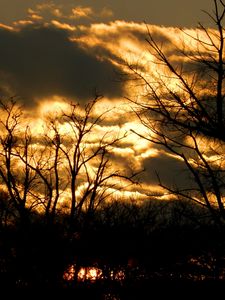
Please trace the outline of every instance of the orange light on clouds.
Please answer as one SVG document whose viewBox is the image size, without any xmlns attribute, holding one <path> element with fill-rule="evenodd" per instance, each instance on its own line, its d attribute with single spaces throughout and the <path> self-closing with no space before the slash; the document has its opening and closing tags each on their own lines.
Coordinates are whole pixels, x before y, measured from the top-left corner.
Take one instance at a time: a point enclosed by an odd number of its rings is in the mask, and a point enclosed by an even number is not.
<svg viewBox="0 0 225 300">
<path fill-rule="evenodd" d="M 107 60 L 120 67 L 120 71 L 124 71 L 126 66 L 122 65 L 122 61 L 137 65 L 137 71 L 151 79 L 157 72 L 157 75 L 165 75 L 165 67 L 154 64 L 154 57 L 148 50 L 147 45 L 141 40 L 147 33 L 147 24 L 121 21 L 116 21 L 108 23 L 96 23 L 89 26 L 69 24 L 69 17 L 65 18 L 61 21 L 56 18 L 63 16 L 60 8 L 51 3 L 37 5 L 35 9 L 28 9 L 28 15 L 29 19 L 19 20 L 11 27 L 0 23 L 0 28 L 8 30 L 19 30 L 18 28 L 41 21 L 42 17 L 39 13 L 46 11 L 51 12 L 54 17 L 45 25 L 67 31 L 71 41 L 75 41 L 88 52 L 92 55 L 96 55 L 96 59 Z M 160 156 L 160 150 L 156 149 L 154 145 L 147 140 L 140 137 L 134 132 L 139 133 L 143 136 L 149 135 L 144 125 L 137 120 L 135 115 L 132 111 L 131 104 L 121 96 L 113 99 L 105 98 L 98 102 L 92 113 L 92 117 L 94 118 L 102 114 L 102 121 L 95 125 L 91 133 L 82 144 L 90 151 L 99 145 L 99 141 L 104 137 L 104 141 L 108 142 L 114 138 L 120 138 L 124 136 L 117 144 L 112 146 L 111 153 L 114 157 L 114 165 L 117 167 L 124 167 L 128 165 L 135 171 L 141 170 L 146 159 L 153 159 Z M 169 53 L 170 60 L 179 60 L 179 63 L 185 63 L 188 57 L 183 57 L 176 51 L 182 42 L 189 49 L 193 49 L 198 43 L 189 36 L 194 36 L 205 40 L 207 37 L 204 32 L 191 29 L 185 29 L 182 31 L 177 28 L 170 27 L 166 28 L 152 25 L 148 25 L 149 29 L 159 40 L 163 49 Z M 47 98 L 41 99 L 37 99 L 38 106 L 27 112 L 26 120 L 30 127 L 31 133 L 37 136 L 45 132 L 46 128 L 45 120 L 53 118 L 63 111 L 68 111 L 70 105 L 58 95 L 52 95 Z M 135 187 L 131 190 L 128 188 L 123 192 L 116 188 L 111 191 L 116 198 L 123 197 L 126 199 L 133 198 L 143 198 L 151 191 L 156 191 L 162 199 L 169 198 L 165 191 L 150 184 L 142 187 L 143 193 Z M 137 94 L 137 101 L 143 101 L 143 97 L 148 93 L 148 89 L 144 86 L 139 85 L 135 82 L 128 83 L 124 81 L 123 86 L 125 96 L 133 93 Z M 95 13 L 90 7 L 77 6 L 72 9 L 72 18 L 91 18 Z M 65 122 L 59 125 L 60 133 L 64 134 L 69 140 L 71 131 L 70 122 Z M 169 78 L 167 83 L 169 88 L 175 91 L 179 91 L 179 86 L 177 81 Z M 219 162 L 220 155 L 214 155 L 206 153 L 205 156 L 208 160 Z M 207 153 L 209 146 L 208 141 L 199 141 L 199 146 Z M 95 172 L 94 162 L 92 165 L 88 165 L 88 172 L 94 176 Z M 80 196 L 85 187 L 85 183 L 79 186 L 77 192 Z M 101 11 L 107 16 L 111 16 L 111 11 L 106 9 Z M 41 147 L 36 140 L 32 146 L 41 149 Z M 61 196 L 66 202 L 66 196 Z M 170 157 L 174 159 L 179 159 L 179 157 Z M 82 116 L 82 107 L 79 112 Z M 115 184 L 116 180 L 110 183 Z M 187 143 L 192 143 L 189 139 Z"/>
<path fill-rule="evenodd" d="M 72 31 L 75 31 L 76 29 L 76 27 L 69 24 L 60 22 L 56 20 L 52 20 L 51 23 L 56 27 L 60 29 Z"/>
<path fill-rule="evenodd" d="M 72 9 L 72 13 L 74 18 L 85 18 L 90 17 L 94 13 L 92 8 L 90 7 L 76 6 L 78 7 L 76 7 Z"/>
</svg>

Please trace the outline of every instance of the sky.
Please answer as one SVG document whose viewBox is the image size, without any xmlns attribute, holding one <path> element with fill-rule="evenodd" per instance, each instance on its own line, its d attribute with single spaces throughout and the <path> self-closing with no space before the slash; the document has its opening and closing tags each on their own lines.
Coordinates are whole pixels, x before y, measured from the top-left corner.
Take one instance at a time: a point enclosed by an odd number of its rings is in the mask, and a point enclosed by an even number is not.
<svg viewBox="0 0 225 300">
<path fill-rule="evenodd" d="M 212 0 L 188 0 L 190 1 L 182 0 L 169 0 L 171 1 L 161 0 L 154 1 L 148 0 L 121 0 L 123 1 L 115 0 L 85 0 L 81 1 L 65 0 L 54 0 L 50 1 L 36 0 L 0 0 L 0 20 L 4 23 L 9 24 L 16 20 L 24 19 L 27 15 L 27 8 L 35 8 L 35 6 L 44 3 L 51 3 L 63 8 L 64 12 L 68 10 L 72 7 L 77 6 L 91 7 L 94 11 L 100 11 L 104 8 L 113 14 L 107 17 L 110 20 L 116 20 L 116 19 L 128 21 L 141 22 L 145 22 L 160 25 L 189 27 L 195 26 L 200 21 L 206 21 L 207 19 L 205 15 L 201 13 L 201 10 L 205 10 L 210 11 Z"/>
<path fill-rule="evenodd" d="M 168 46 L 168 53 L 176 55 L 176 49 L 174 43 L 178 46 L 183 37 L 178 28 L 184 28 L 189 33 L 193 33 L 199 21 L 209 26 L 208 18 L 201 10 L 211 11 L 212 1 L 208 0 L 172 0 L 168 1 L 162 0 L 153 1 L 145 0 L 134 1 L 130 0 L 123 1 L 111 0 L 80 1 L 64 0 L 47 1 L 41 0 L 0 0 L 0 96 L 18 96 L 27 111 L 35 112 L 33 118 L 38 120 L 41 116 L 41 112 L 54 110 L 54 103 L 59 103 L 64 99 L 75 102 L 85 103 L 92 98 L 95 89 L 104 96 L 99 109 L 109 108 L 113 111 L 98 132 L 111 131 L 130 132 L 120 149 L 113 149 L 115 162 L 122 168 L 131 167 L 135 171 L 145 170 L 141 178 L 142 186 L 132 188 L 135 196 L 137 191 L 141 195 L 156 194 L 163 198 L 165 193 L 157 188 L 156 169 L 167 186 L 177 184 L 184 187 L 190 184 L 185 173 L 185 168 L 181 161 L 164 150 L 134 135 L 130 130 L 144 130 L 129 110 L 129 106 L 124 99 L 128 96 L 141 94 L 139 87 L 132 87 L 125 82 L 117 79 L 124 70 L 124 63 L 141 63 L 145 72 L 149 71 L 147 65 L 151 58 L 149 54 L 145 40 L 147 33 L 146 22 L 156 40 Z M 178 173 L 183 175 L 176 179 Z"/>
</svg>

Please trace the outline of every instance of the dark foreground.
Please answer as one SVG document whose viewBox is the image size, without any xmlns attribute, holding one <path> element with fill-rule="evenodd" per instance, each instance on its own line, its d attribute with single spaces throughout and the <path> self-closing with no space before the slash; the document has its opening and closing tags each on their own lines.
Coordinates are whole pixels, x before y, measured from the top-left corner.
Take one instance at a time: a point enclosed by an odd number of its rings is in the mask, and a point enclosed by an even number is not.
<svg viewBox="0 0 225 300">
<path fill-rule="evenodd" d="M 51 223 L 44 222 L 41 216 L 34 216 L 26 226 L 19 224 L 8 225 L 0 229 L 0 285 L 2 290 L 31 290 L 39 292 L 43 290 L 54 291 L 63 291 L 64 295 L 68 292 L 73 294 L 76 299 L 101 299 L 105 300 L 140 299 L 156 299 L 161 295 L 168 294 L 182 298 L 187 295 L 191 297 L 200 291 L 217 293 L 225 289 L 225 241 L 223 229 L 219 229 L 208 220 L 200 223 L 196 221 L 201 213 L 198 209 L 194 220 L 193 207 L 191 211 L 192 220 L 180 214 L 179 207 L 172 204 L 163 208 L 161 203 L 150 207 L 122 206 L 111 207 L 98 212 L 88 223 L 82 220 L 73 227 L 69 226 L 65 216 Z"/>
</svg>

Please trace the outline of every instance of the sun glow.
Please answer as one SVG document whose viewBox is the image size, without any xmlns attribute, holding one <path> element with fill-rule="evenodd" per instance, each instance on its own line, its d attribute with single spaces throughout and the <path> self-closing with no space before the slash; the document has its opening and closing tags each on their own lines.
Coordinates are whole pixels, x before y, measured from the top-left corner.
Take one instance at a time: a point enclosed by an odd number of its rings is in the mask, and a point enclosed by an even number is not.
<svg viewBox="0 0 225 300">
<path fill-rule="evenodd" d="M 68 103 L 61 97 L 55 95 L 49 98 L 40 99 L 42 100 L 39 102 L 38 113 L 41 117 L 43 117 L 47 115 L 49 116 L 54 115 L 58 113 L 60 113 L 64 110 L 67 111 L 69 107 Z"/>
<path fill-rule="evenodd" d="M 88 281 L 95 282 L 93 281 L 104 279 L 103 276 L 104 276 L 103 271 L 102 269 L 95 267 L 81 267 L 77 275 L 77 280 L 82 282 L 87 281 Z M 125 271 L 124 271 L 121 266 L 121 270 L 111 270 L 110 273 L 110 277 L 112 280 L 121 281 L 125 280 L 126 276 Z M 63 275 L 63 279 L 66 281 L 73 281 L 75 278 L 75 274 L 76 266 L 74 265 L 70 265 L 66 270 Z"/>
<path fill-rule="evenodd" d="M 78 282 L 79 281 L 96 281 L 97 279 L 101 279 L 102 273 L 103 273 L 101 269 L 94 267 L 81 267 L 77 275 Z M 66 270 L 63 275 L 63 279 L 67 281 L 71 281 L 74 280 L 76 267 L 75 265 L 70 265 Z"/>
</svg>

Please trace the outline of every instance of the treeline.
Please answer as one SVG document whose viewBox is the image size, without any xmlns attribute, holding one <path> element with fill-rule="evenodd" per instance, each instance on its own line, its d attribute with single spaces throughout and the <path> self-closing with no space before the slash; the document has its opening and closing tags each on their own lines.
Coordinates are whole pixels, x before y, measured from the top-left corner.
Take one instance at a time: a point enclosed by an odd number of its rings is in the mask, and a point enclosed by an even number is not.
<svg viewBox="0 0 225 300">
<path fill-rule="evenodd" d="M 184 202 L 150 200 L 142 203 L 114 201 L 103 205 L 93 214 L 87 218 L 87 212 L 83 212 L 76 224 L 71 231 L 69 214 L 60 214 L 54 222 L 47 224 L 44 214 L 34 213 L 26 227 L 22 227 L 16 222 L 1 229 L 0 241 L 1 245 L 0 266 L 0 281 L 2 286 L 10 286 L 14 288 L 67 288 L 87 292 L 94 290 L 99 293 L 107 294 L 109 291 L 121 293 L 126 289 L 148 290 L 150 284 L 156 282 L 186 282 L 219 281 L 224 280 L 224 246 L 223 235 L 214 225 L 206 210 L 199 206 Z"/>
</svg>

